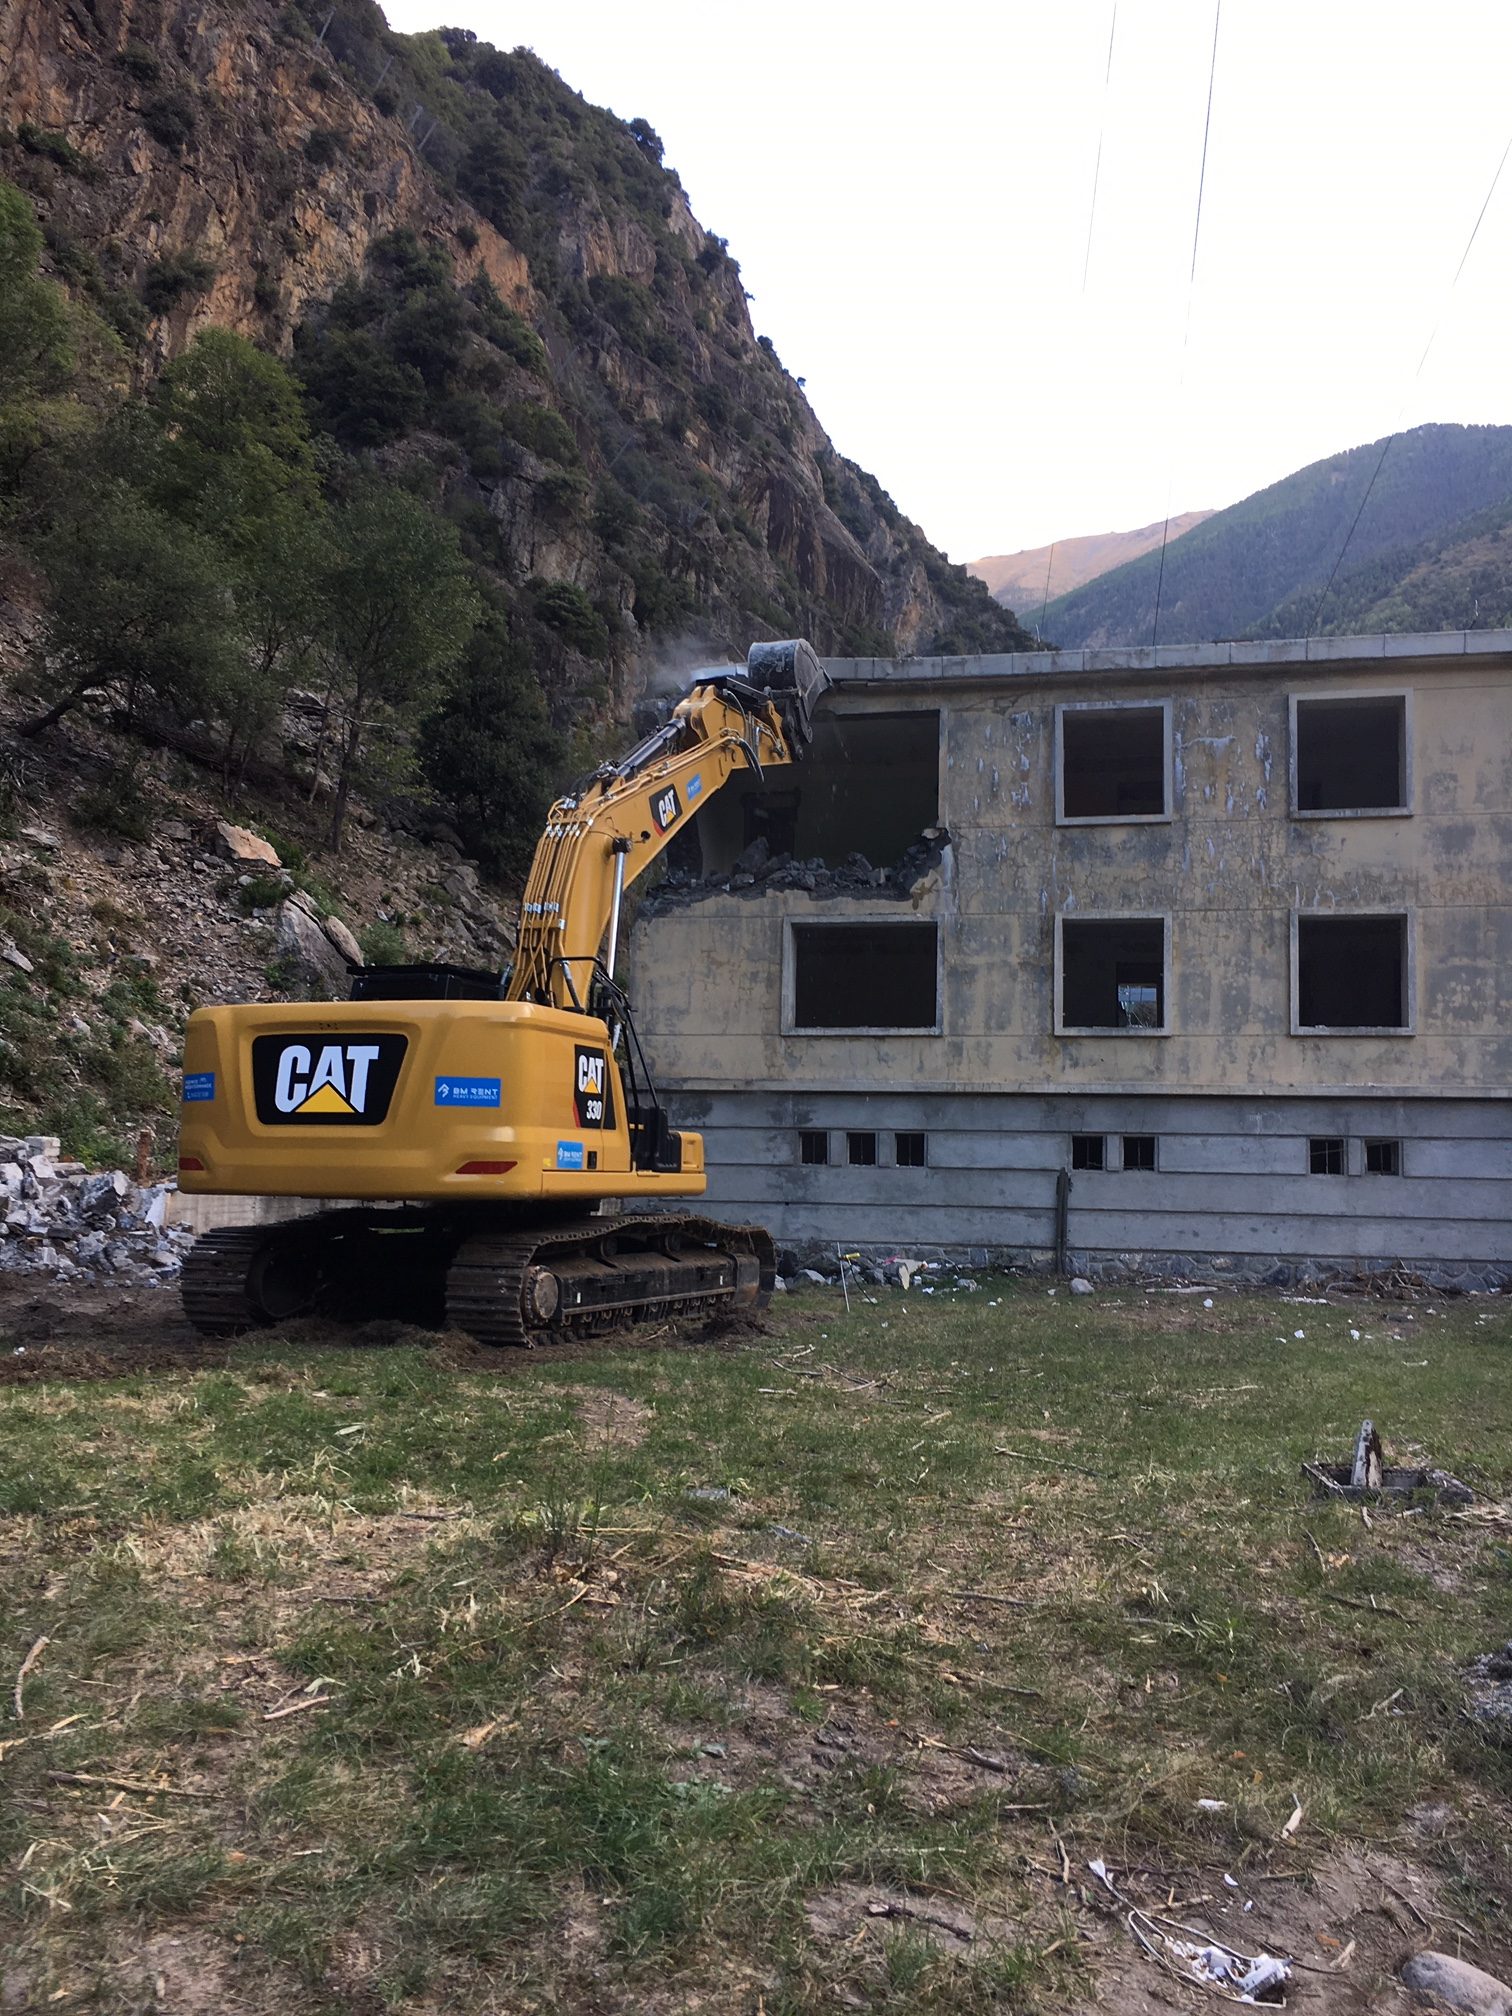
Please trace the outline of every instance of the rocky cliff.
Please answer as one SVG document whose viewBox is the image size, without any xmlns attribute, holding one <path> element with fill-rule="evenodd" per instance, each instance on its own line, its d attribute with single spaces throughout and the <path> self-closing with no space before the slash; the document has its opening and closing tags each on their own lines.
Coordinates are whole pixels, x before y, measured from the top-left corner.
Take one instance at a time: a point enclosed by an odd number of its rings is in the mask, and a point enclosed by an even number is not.
<svg viewBox="0 0 1512 2016">
<path fill-rule="evenodd" d="M 500 53 L 458 31 L 401 38 L 366 0 L 276 7 L 261 0 L 0 0 L 0 168 L 37 202 L 55 274 L 103 308 L 148 376 L 207 323 L 221 323 L 298 361 L 314 385 L 332 341 L 360 344 L 426 392 L 343 443 L 408 461 L 472 542 L 475 558 L 521 591 L 565 583 L 596 610 L 604 631 L 563 636 L 553 672 L 580 704 L 621 706 L 665 648 L 741 653 L 753 637 L 800 632 L 830 651 L 1023 648 L 1018 623 L 898 513 L 879 485 L 836 452 L 795 382 L 752 328 L 736 261 L 696 219 L 650 128 L 590 106 L 528 52 Z M 442 362 L 394 324 L 415 304 L 414 269 L 375 306 L 373 263 L 397 237 L 427 259 L 431 334 L 447 319 L 434 299 L 438 273 L 466 316 L 451 315 Z M 326 376 L 353 379 L 342 349 Z"/>
</svg>

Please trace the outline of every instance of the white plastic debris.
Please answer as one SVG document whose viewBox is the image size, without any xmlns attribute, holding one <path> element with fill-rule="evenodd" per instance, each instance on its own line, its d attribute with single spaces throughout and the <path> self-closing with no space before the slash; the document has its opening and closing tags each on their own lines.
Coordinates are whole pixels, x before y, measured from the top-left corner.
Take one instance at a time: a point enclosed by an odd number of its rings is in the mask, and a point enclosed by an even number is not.
<svg viewBox="0 0 1512 2016">
<path fill-rule="evenodd" d="M 1293 1335 L 1296 1340 L 1305 1340 L 1305 1331 L 1299 1328 L 1294 1331 Z"/>
<path fill-rule="evenodd" d="M 1199 1797 L 1196 1802 L 1197 1809 L 1201 1811 L 1214 1812 L 1228 1811 L 1228 1802 L 1220 1799 L 1209 1797 Z"/>
<path fill-rule="evenodd" d="M 1292 1977 L 1291 1962 L 1265 1953 L 1245 1954 L 1180 1921 L 1158 1917 L 1129 1902 L 1115 1886 L 1101 1857 L 1085 1865 L 1124 1910 L 1127 1926 L 1145 1951 L 1175 1977 L 1210 1989 L 1231 2002 L 1253 2006 L 1263 1999 L 1267 2007 L 1285 2006 L 1280 1992 Z M 1224 1884 L 1237 1890 L 1239 1884 L 1226 1873 Z"/>
<path fill-rule="evenodd" d="M 1204 1309 L 1212 1309 L 1214 1305 L 1213 1297 L 1205 1297 L 1202 1304 Z"/>
</svg>

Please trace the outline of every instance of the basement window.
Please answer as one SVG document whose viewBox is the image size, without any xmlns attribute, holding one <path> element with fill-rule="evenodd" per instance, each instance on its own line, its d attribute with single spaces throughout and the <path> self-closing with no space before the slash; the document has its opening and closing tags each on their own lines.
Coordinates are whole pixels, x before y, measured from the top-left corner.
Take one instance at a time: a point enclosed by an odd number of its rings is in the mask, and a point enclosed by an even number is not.
<svg viewBox="0 0 1512 2016">
<path fill-rule="evenodd" d="M 1152 1135 L 1127 1135 L 1122 1138 L 1122 1167 L 1125 1172 L 1154 1172 L 1156 1168 L 1156 1137 Z"/>
<path fill-rule="evenodd" d="M 807 1166 L 825 1166 L 829 1161 L 828 1132 L 821 1130 L 800 1130 L 800 1162 Z"/>
<path fill-rule="evenodd" d="M 1072 1134 L 1071 1139 L 1071 1167 L 1073 1171 L 1101 1171 L 1106 1167 L 1106 1146 L 1105 1137 L 1099 1134 Z"/>
<path fill-rule="evenodd" d="M 1410 1030 L 1409 945 L 1408 920 L 1405 915 L 1344 915 L 1334 914 L 1295 917 L 1293 1034 L 1321 1032 L 1378 1033 Z"/>
<path fill-rule="evenodd" d="M 1154 703 L 1065 705 L 1057 709 L 1058 777 L 1058 823 L 1119 822 L 1166 819 L 1170 816 L 1170 710 L 1167 702 Z"/>
<path fill-rule="evenodd" d="M 910 1031 L 936 1034 L 938 1025 L 938 926 L 926 923 L 791 924 L 787 1029 L 790 1033 Z"/>
<path fill-rule="evenodd" d="M 897 1167 L 922 1168 L 926 1166 L 926 1135 L 921 1132 L 900 1132 L 895 1135 L 895 1163 Z"/>
<path fill-rule="evenodd" d="M 1346 1173 L 1346 1145 L 1344 1139 L 1339 1137 L 1312 1137 L 1309 1141 L 1309 1170 L 1312 1175 L 1341 1176 Z"/>
<path fill-rule="evenodd" d="M 1319 698 L 1292 697 L 1293 810 L 1297 815 L 1330 816 L 1364 813 L 1405 813 L 1409 808 L 1407 695 L 1400 693 Z"/>
<path fill-rule="evenodd" d="M 877 1164 L 877 1135 L 873 1132 L 852 1131 L 847 1134 L 847 1160 L 850 1165 L 871 1167 Z"/>
<path fill-rule="evenodd" d="M 1062 918 L 1058 920 L 1057 953 L 1057 1034 L 1103 1033 L 1150 1034 L 1165 1030 L 1167 928 L 1165 918 Z"/>
<path fill-rule="evenodd" d="M 1395 1139 L 1366 1140 L 1364 1144 L 1364 1161 L 1365 1173 L 1374 1175 L 1401 1176 L 1401 1142 Z"/>
</svg>

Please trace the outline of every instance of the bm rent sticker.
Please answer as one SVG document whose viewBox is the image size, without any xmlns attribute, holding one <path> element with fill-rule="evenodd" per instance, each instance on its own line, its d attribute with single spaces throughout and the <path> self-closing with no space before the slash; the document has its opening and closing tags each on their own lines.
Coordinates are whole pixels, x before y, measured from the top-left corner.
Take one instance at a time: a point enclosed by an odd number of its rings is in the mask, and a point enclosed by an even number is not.
<svg viewBox="0 0 1512 2016">
<path fill-rule="evenodd" d="M 182 1098 L 185 1103 L 212 1102 L 215 1096 L 216 1075 L 213 1071 L 185 1075 L 183 1082 Z"/>
<path fill-rule="evenodd" d="M 701 775 L 696 775 L 687 782 L 687 796 L 690 803 L 701 795 L 703 787 Z"/>
<path fill-rule="evenodd" d="M 557 1145 L 556 1158 L 556 1166 L 559 1171 L 583 1171 L 585 1167 L 585 1150 L 583 1142 L 569 1141 L 559 1141 Z"/>
<path fill-rule="evenodd" d="M 497 1078 L 481 1078 L 438 1076 L 435 1080 L 434 1103 L 437 1107 L 460 1108 L 498 1108 L 501 1103 L 501 1080 Z"/>
<path fill-rule="evenodd" d="M 669 785 L 651 801 L 651 819 L 659 833 L 665 834 L 681 815 L 682 806 L 675 786 Z"/>
</svg>

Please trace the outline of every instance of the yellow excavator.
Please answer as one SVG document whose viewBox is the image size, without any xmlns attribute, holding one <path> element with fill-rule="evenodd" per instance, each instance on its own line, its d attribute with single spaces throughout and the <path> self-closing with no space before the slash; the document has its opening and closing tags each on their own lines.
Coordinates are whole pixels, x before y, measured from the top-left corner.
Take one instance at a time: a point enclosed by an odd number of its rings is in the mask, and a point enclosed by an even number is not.
<svg viewBox="0 0 1512 2016">
<path fill-rule="evenodd" d="M 831 683 L 806 642 L 753 645 L 744 669 L 698 675 L 663 726 L 553 806 L 525 886 L 515 959 L 503 976 L 446 965 L 355 968 L 350 1001 L 231 1005 L 196 1010 L 186 1028 L 179 1178 L 181 1191 L 347 1201 L 277 1223 L 210 1231 L 194 1242 L 181 1275 L 184 1313 L 202 1334 L 226 1335 L 312 1313 L 349 1321 L 388 1316 L 464 1329 L 489 1344 L 533 1345 L 664 1315 L 763 1306 L 776 1276 L 770 1235 L 666 1209 L 667 1200 L 701 1195 L 706 1187 L 701 1136 L 671 1127 L 647 1067 L 616 970 L 624 892 L 732 777 L 799 761 L 811 738 L 813 708 Z"/>
</svg>

